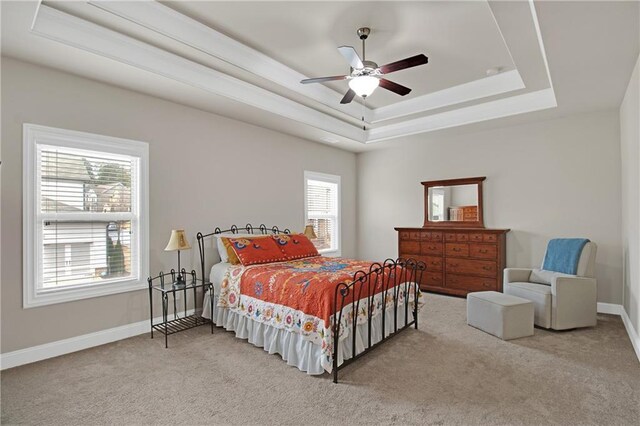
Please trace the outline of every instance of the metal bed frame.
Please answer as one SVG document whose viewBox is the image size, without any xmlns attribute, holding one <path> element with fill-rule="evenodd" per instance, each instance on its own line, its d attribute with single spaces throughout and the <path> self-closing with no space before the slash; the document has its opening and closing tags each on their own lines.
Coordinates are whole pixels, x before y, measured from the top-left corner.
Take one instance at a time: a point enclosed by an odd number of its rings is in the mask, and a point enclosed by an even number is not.
<svg viewBox="0 0 640 426">
<path fill-rule="evenodd" d="M 425 262 L 399 258 L 395 260 L 389 258 L 382 263 L 372 263 L 368 271 L 360 270 L 355 273 L 351 282 L 344 282 L 337 285 L 334 292 L 333 337 L 333 382 L 338 384 L 338 372 L 356 360 L 404 330 L 413 326 L 418 329 L 418 306 L 419 284 L 426 267 Z M 244 233 L 260 235 L 266 235 L 283 233 L 290 234 L 290 229 L 281 230 L 276 226 L 269 228 L 262 224 L 258 228 L 249 224 L 241 228 L 234 225 L 224 231 L 217 226 L 213 232 L 205 234 L 198 232 L 197 237 L 202 278 L 208 282 L 205 273 L 205 238 L 224 233 Z M 351 357 L 338 366 L 339 340 L 343 309 L 353 303 L 353 321 L 351 326 L 352 350 Z M 372 343 L 372 321 L 376 294 L 382 294 L 382 339 L 376 343 Z M 357 329 L 360 306 L 367 306 L 367 327 L 366 346 L 360 353 L 356 353 Z M 404 300 L 404 324 L 398 325 L 398 310 L 400 300 Z M 393 319 L 387 319 L 387 300 L 390 296 L 390 304 L 393 308 Z M 386 334 L 386 320 L 393 320 L 393 331 Z M 409 299 L 412 292 L 414 296 L 414 306 L 410 311 Z M 409 321 L 409 312 L 414 318 Z"/>
</svg>

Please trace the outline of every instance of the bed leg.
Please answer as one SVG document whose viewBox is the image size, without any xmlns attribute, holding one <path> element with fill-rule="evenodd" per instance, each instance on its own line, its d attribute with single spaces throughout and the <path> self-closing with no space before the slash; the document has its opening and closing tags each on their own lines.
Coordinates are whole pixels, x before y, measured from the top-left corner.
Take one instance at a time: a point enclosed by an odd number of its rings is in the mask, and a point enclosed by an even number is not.
<svg viewBox="0 0 640 426">
<path fill-rule="evenodd" d="M 415 328 L 417 331 L 418 327 L 418 289 L 416 286 L 416 290 L 414 293 L 414 316 Z"/>
</svg>

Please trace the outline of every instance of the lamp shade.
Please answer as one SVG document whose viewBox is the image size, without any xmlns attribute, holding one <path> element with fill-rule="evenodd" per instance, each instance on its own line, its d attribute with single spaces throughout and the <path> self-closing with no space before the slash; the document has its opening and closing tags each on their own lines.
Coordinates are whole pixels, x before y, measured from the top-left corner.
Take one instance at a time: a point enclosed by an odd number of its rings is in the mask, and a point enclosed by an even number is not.
<svg viewBox="0 0 640 426">
<path fill-rule="evenodd" d="M 314 230 L 313 225 L 306 225 L 304 231 L 304 235 L 311 240 L 312 239 L 317 239 L 317 235 L 316 235 Z"/>
<path fill-rule="evenodd" d="M 371 95 L 378 86 L 379 84 L 379 78 L 365 75 L 352 78 L 349 82 L 349 86 L 357 95 L 361 97 L 365 97 Z"/>
<path fill-rule="evenodd" d="M 184 230 L 172 230 L 171 233 L 170 239 L 166 247 L 165 246 L 165 251 L 187 250 L 191 248 L 190 244 L 189 244 L 185 234 Z"/>
</svg>

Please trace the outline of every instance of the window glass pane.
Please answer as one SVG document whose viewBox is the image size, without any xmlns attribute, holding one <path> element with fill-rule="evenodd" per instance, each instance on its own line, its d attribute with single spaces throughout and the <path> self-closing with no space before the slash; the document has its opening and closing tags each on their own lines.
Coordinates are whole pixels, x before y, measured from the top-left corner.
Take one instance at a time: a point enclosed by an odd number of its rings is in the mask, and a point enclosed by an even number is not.
<svg viewBox="0 0 640 426">
<path fill-rule="evenodd" d="M 328 250 L 333 248 L 333 237 L 335 229 L 334 225 L 335 219 L 316 219 L 310 218 L 309 222 L 312 224 L 316 233 L 317 237 L 313 242 L 318 250 Z"/>
<path fill-rule="evenodd" d="M 43 242 L 42 265 L 42 288 L 50 288 L 81 284 L 106 282 L 124 278 L 131 277 L 131 266 L 136 257 L 132 255 L 131 221 L 76 221 L 45 221 L 42 230 Z"/>
<path fill-rule="evenodd" d="M 132 183 L 134 167 L 134 160 L 130 158 L 111 157 L 106 154 L 88 151 L 77 151 L 54 147 L 43 147 L 40 153 L 40 180 L 41 212 L 132 212 Z"/>
<path fill-rule="evenodd" d="M 309 214 L 318 215 L 324 214 L 329 215 L 337 215 L 337 184 L 308 179 L 307 182 L 307 206 Z"/>
<path fill-rule="evenodd" d="M 306 216 L 309 223 L 313 225 L 317 238 L 313 242 L 318 250 L 338 250 L 338 184 L 334 182 L 308 178 L 306 181 L 306 201 L 307 209 Z"/>
</svg>

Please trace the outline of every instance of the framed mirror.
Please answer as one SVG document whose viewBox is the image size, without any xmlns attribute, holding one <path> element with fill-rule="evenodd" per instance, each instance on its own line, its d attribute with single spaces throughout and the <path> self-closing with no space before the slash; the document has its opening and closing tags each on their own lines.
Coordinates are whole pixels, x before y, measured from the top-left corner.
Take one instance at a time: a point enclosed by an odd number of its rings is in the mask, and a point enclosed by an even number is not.
<svg viewBox="0 0 640 426">
<path fill-rule="evenodd" d="M 424 187 L 425 211 L 425 219 L 423 227 L 467 227 L 484 228 L 483 219 L 483 208 L 482 183 L 487 177 L 474 177 L 470 178 L 453 179 L 421 182 Z"/>
</svg>

